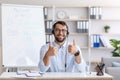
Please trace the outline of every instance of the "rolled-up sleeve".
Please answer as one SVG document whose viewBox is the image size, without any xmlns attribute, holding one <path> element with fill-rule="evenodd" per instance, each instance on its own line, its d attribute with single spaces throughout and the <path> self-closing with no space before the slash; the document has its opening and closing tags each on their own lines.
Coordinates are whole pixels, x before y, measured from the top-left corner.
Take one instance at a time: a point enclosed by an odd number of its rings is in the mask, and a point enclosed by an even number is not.
<svg viewBox="0 0 120 80">
<path fill-rule="evenodd" d="M 41 72 L 46 72 L 49 68 L 49 66 L 45 66 L 43 60 L 44 57 L 47 50 L 47 47 L 46 46 L 42 46 L 40 52 L 40 58 L 38 66 Z"/>
<path fill-rule="evenodd" d="M 75 60 L 75 66 L 77 70 L 75 71 L 84 72 L 86 71 L 86 63 L 83 58 L 82 53 L 79 47 L 77 47 L 80 52 L 80 55 L 79 55 L 81 59 L 80 63 L 79 64 L 77 63 L 76 62 Z"/>
<path fill-rule="evenodd" d="M 77 70 L 74 71 L 85 72 L 86 70 L 86 64 L 84 60 L 82 58 L 81 61 L 78 65 L 78 62 L 77 64 L 75 60 L 75 66 Z"/>
</svg>

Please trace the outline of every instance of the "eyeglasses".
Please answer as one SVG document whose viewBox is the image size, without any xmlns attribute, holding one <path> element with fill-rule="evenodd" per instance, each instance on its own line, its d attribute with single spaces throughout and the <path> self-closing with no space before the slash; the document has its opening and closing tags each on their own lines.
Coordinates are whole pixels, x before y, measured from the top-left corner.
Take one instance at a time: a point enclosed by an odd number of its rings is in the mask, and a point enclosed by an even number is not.
<svg viewBox="0 0 120 80">
<path fill-rule="evenodd" d="M 65 29 L 55 29 L 55 31 L 54 29 L 55 33 L 60 33 L 62 30 L 62 33 L 66 33 L 68 31 Z"/>
</svg>

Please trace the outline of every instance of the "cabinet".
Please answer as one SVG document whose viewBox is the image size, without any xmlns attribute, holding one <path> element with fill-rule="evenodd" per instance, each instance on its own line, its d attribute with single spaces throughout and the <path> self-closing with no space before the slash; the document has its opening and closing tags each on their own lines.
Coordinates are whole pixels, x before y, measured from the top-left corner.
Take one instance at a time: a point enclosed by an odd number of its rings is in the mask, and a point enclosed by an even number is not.
<svg viewBox="0 0 120 80">
<path fill-rule="evenodd" d="M 119 7 L 101 6 L 46 6 L 44 7 L 45 13 L 44 12 L 45 16 L 46 30 L 46 35 L 50 35 L 52 37 L 46 42 L 50 42 L 48 41 L 53 40 L 52 34 L 50 32 L 52 28 L 52 24 L 56 21 L 60 20 L 64 21 L 68 24 L 69 28 L 69 30 L 70 34 L 68 38 L 71 43 L 73 39 L 75 39 L 82 50 L 83 56 L 86 61 L 93 62 L 100 61 L 101 59 L 101 57 L 110 57 L 111 55 L 112 48 L 107 46 L 108 47 L 95 47 L 91 46 L 92 42 L 91 43 L 92 39 L 91 37 L 95 34 L 97 34 L 103 36 L 108 40 L 107 42 L 109 43 L 109 39 L 113 38 L 120 39 L 120 33 L 119 29 L 120 22 L 120 18 L 119 13 L 120 15 L 120 9 Z M 105 33 L 103 28 L 105 25 L 109 25 L 111 28 L 109 33 Z M 81 27 L 82 24 L 82 28 Z M 82 29 L 82 31 L 80 30 Z"/>
</svg>

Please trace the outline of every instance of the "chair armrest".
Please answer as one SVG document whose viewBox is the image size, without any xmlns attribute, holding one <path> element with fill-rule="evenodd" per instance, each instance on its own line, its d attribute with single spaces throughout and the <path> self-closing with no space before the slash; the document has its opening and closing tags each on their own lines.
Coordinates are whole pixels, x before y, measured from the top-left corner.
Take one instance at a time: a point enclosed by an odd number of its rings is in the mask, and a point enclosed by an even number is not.
<svg viewBox="0 0 120 80">
<path fill-rule="evenodd" d="M 107 67 L 106 69 L 106 73 L 119 73 L 120 75 L 120 67 Z"/>
<path fill-rule="evenodd" d="M 112 76 L 114 76 L 112 77 L 116 80 L 119 80 L 120 78 L 120 67 L 106 67 L 106 73 L 110 74 Z"/>
</svg>

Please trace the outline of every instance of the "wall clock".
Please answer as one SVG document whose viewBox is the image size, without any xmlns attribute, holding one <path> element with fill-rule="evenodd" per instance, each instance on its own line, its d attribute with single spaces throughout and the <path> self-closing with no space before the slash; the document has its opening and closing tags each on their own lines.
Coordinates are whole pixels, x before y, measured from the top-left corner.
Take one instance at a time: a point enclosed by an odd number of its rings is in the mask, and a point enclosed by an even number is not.
<svg viewBox="0 0 120 80">
<path fill-rule="evenodd" d="M 62 19 L 66 18 L 66 14 L 65 11 L 60 11 L 57 13 L 57 17 L 60 19 Z"/>
</svg>

